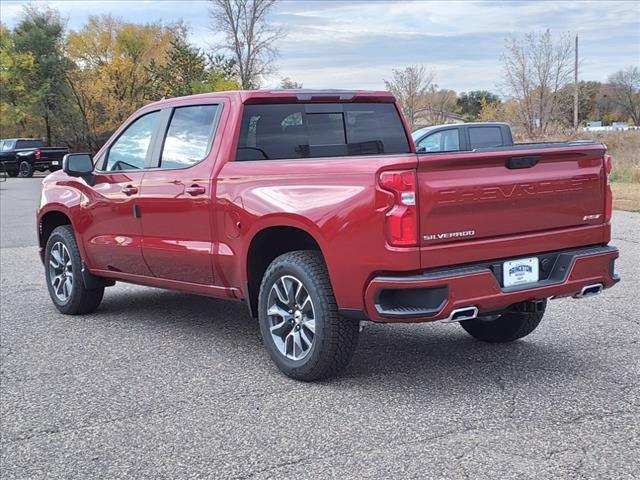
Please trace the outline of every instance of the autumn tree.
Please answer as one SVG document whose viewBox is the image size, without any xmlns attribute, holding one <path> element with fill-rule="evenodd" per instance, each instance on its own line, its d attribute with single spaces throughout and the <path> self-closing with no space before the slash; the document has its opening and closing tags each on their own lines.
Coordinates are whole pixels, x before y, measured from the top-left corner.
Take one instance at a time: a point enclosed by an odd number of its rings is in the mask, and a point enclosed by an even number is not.
<svg viewBox="0 0 640 480">
<path fill-rule="evenodd" d="M 485 107 L 487 105 L 500 104 L 501 102 L 500 98 L 496 95 L 486 90 L 473 90 L 475 91 L 462 92 L 456 101 L 456 105 L 460 113 L 465 116 L 468 120 L 472 121 L 477 119 L 481 112 L 483 107 L 483 99 Z"/>
<path fill-rule="evenodd" d="M 150 75 L 150 81 L 148 87 L 148 97 L 152 99 L 159 99 L 165 97 L 174 97 L 216 91 L 236 89 L 239 85 L 233 71 L 233 61 L 220 56 L 208 57 L 199 49 L 188 44 L 183 37 L 178 37 L 170 41 L 171 46 L 168 52 L 166 61 L 159 63 L 153 58 L 145 69 Z"/>
<path fill-rule="evenodd" d="M 418 124 L 420 117 L 423 116 L 429 107 L 428 93 L 433 90 L 434 86 L 435 73 L 427 68 L 423 65 L 408 66 L 403 69 L 392 69 L 392 78 L 384 81 L 387 90 L 394 94 L 401 106 L 402 110 L 411 130 L 414 130 Z"/>
<path fill-rule="evenodd" d="M 480 98 L 480 109 L 477 115 L 474 119 L 481 122 L 504 121 L 504 112 L 502 102 L 498 99 L 494 98 L 492 101 L 486 97 Z"/>
<path fill-rule="evenodd" d="M 303 84 L 292 80 L 292 79 L 288 77 L 284 77 L 283 79 L 282 77 L 279 87 L 281 89 L 290 90 L 301 89 L 303 88 Z"/>
<path fill-rule="evenodd" d="M 578 119 L 579 123 L 591 120 L 597 120 L 597 104 L 602 85 L 600 82 L 592 81 L 582 81 L 578 83 Z M 568 127 L 573 125 L 574 94 L 575 90 L 575 83 L 565 85 L 558 93 L 558 112 L 557 117 L 560 122 Z"/>
<path fill-rule="evenodd" d="M 66 72 L 70 65 L 63 52 L 63 45 L 65 25 L 57 10 L 32 4 L 25 7 L 18 23 L 13 31 L 13 42 L 16 53 L 31 56 L 33 61 L 30 73 L 26 78 L 26 87 L 36 97 L 28 114 L 34 119 L 38 119 L 42 122 L 47 144 L 51 144 L 54 130 L 60 127 L 64 116 L 64 108 L 69 97 L 65 79 Z"/>
<path fill-rule="evenodd" d="M 610 98 L 619 109 L 622 114 L 633 121 L 635 126 L 640 126 L 640 69 L 636 66 L 631 66 L 627 68 L 616 72 L 610 76 L 608 80 L 611 87 Z"/>
<path fill-rule="evenodd" d="M 87 24 L 80 30 L 69 34 L 67 44 L 67 54 L 74 63 L 74 68 L 68 72 L 67 79 L 77 108 L 81 115 L 86 135 L 86 141 L 91 150 L 96 150 L 111 132 L 117 128 L 130 114 L 148 102 L 149 87 L 153 80 L 149 67 L 153 64 L 164 64 L 172 47 L 172 41 L 186 38 L 186 29 L 182 23 L 164 25 L 160 23 L 140 24 L 127 23 L 110 15 L 89 16 Z"/>
<path fill-rule="evenodd" d="M 530 33 L 521 38 L 510 37 L 506 41 L 504 53 L 502 57 L 505 93 L 517 102 L 516 119 L 520 125 L 524 127 L 530 136 L 546 133 L 553 121 L 557 120 L 558 108 L 558 98 L 560 90 L 571 81 L 573 72 L 573 49 L 570 35 L 561 35 L 558 39 L 553 38 L 548 30 L 542 33 Z"/>
<path fill-rule="evenodd" d="M 426 122 L 431 125 L 449 123 L 451 116 L 454 112 L 456 105 L 457 95 L 455 91 L 448 89 L 439 89 L 435 83 L 426 95 L 425 104 L 425 109 L 422 115 Z"/>
<path fill-rule="evenodd" d="M 0 138 L 26 136 L 29 126 L 29 121 L 37 98 L 30 89 L 30 80 L 34 72 L 34 56 L 29 52 L 20 53 L 16 51 L 12 32 L 3 25 L 0 26 Z"/>
<path fill-rule="evenodd" d="M 272 24 L 268 18 L 277 0 L 210 0 L 210 15 L 213 22 L 212 31 L 224 34 L 224 44 L 218 47 L 224 53 L 229 52 L 234 62 L 234 66 L 242 88 L 247 89 L 258 88 L 263 78 L 275 71 L 274 61 L 278 54 L 276 42 L 284 36 L 284 30 Z"/>
</svg>

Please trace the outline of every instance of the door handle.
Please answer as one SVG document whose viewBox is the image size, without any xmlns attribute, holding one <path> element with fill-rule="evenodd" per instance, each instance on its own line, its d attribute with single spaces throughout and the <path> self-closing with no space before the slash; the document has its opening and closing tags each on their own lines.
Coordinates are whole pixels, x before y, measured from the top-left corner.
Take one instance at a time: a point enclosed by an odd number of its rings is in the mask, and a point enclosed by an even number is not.
<svg viewBox="0 0 640 480">
<path fill-rule="evenodd" d="M 186 193 L 193 196 L 201 195 L 205 193 L 206 191 L 205 187 L 197 185 L 194 184 L 186 188 Z"/>
<path fill-rule="evenodd" d="M 540 161 L 541 157 L 540 155 L 533 155 L 531 156 L 526 156 L 512 157 L 508 159 L 506 163 L 506 167 L 510 169 L 515 169 L 530 168 L 536 165 Z"/>
<path fill-rule="evenodd" d="M 138 192 L 138 188 L 131 185 L 128 185 L 123 188 L 122 187 L 122 192 L 127 195 L 129 196 L 137 193 Z"/>
</svg>

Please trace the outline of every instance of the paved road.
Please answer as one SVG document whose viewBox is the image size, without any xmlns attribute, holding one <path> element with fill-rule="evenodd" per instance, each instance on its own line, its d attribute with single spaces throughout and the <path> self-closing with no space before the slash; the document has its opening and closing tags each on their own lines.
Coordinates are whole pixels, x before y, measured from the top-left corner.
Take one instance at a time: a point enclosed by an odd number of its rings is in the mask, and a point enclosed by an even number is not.
<svg viewBox="0 0 640 480">
<path fill-rule="evenodd" d="M 624 280 L 618 287 L 594 299 L 553 301 L 540 328 L 524 340 L 503 347 L 474 342 L 458 325 L 367 326 L 351 367 L 338 379 L 312 384 L 295 383 L 277 372 L 261 346 L 257 330 L 242 305 L 122 284 L 108 290 L 99 312 L 82 318 L 58 315 L 47 297 L 32 230 L 33 211 L 38 201 L 39 180 L 11 180 L 0 185 L 2 209 L 1 376 L 2 478 L 304 478 L 528 478 L 623 479 L 640 478 L 640 344 L 640 215 L 618 211 L 614 216 L 615 242 L 623 251 L 619 267 Z"/>
</svg>

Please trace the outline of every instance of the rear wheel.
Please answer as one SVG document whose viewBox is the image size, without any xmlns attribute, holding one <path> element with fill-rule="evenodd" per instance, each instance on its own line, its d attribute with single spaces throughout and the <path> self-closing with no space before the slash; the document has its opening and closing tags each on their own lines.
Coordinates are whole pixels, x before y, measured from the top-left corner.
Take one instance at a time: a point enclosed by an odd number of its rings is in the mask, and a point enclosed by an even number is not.
<svg viewBox="0 0 640 480">
<path fill-rule="evenodd" d="M 19 172 L 18 170 L 7 170 L 7 172 L 8 176 L 14 178 L 18 176 Z"/>
<path fill-rule="evenodd" d="M 264 275 L 259 294 L 259 321 L 264 344 L 272 359 L 284 374 L 299 380 L 310 381 L 335 375 L 349 364 L 357 345 L 359 330 L 358 322 L 340 318 L 322 254 L 316 251 L 297 251 L 284 254 L 274 260 Z"/>
<path fill-rule="evenodd" d="M 29 178 L 33 176 L 34 170 L 31 164 L 27 161 L 23 161 L 20 163 L 19 170 L 19 177 L 24 178 Z"/>
<path fill-rule="evenodd" d="M 94 312 L 102 300 L 104 292 L 104 287 L 93 289 L 86 288 L 82 277 L 82 261 L 72 228 L 68 224 L 55 228 L 47 242 L 45 253 L 45 269 L 47 285 L 50 296 L 57 309 L 62 313 L 72 315 Z"/>
<path fill-rule="evenodd" d="M 473 320 L 460 321 L 460 324 L 465 331 L 475 338 L 482 341 L 494 343 L 504 343 L 513 341 L 524 337 L 533 332 L 542 320 L 546 307 L 547 300 L 525 302 L 513 305 L 506 311 L 500 315 L 488 317 L 479 317 Z"/>
</svg>

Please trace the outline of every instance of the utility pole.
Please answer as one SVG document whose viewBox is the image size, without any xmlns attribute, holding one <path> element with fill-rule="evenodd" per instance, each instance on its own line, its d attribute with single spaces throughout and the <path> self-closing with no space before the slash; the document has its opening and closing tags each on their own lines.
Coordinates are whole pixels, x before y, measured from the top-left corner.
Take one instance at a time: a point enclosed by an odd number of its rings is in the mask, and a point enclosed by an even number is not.
<svg viewBox="0 0 640 480">
<path fill-rule="evenodd" d="M 574 78 L 574 98 L 573 121 L 574 129 L 578 129 L 578 111 L 579 95 L 578 72 L 578 36 L 576 33 L 575 42 L 575 55 Z"/>
</svg>

